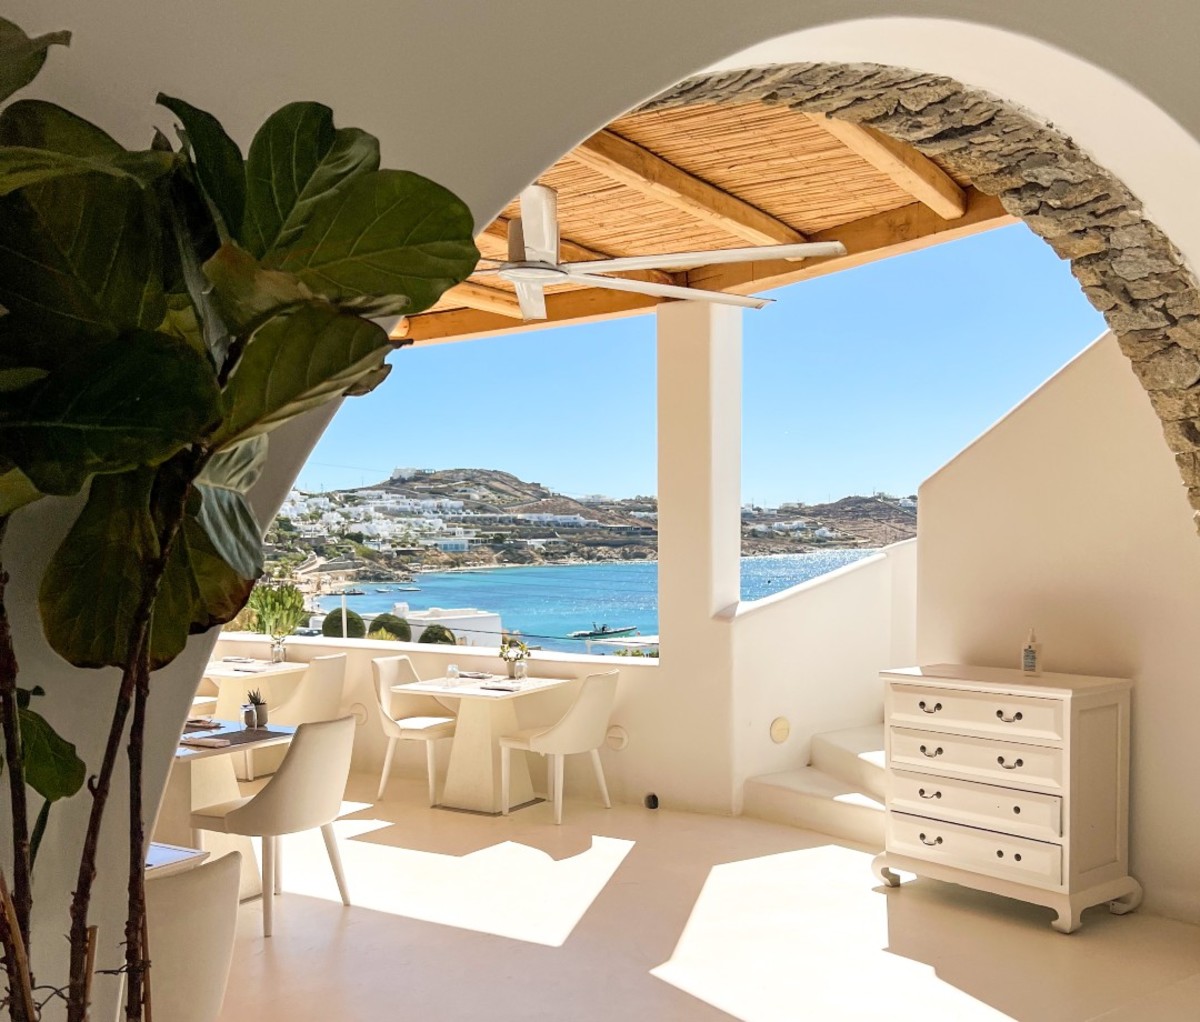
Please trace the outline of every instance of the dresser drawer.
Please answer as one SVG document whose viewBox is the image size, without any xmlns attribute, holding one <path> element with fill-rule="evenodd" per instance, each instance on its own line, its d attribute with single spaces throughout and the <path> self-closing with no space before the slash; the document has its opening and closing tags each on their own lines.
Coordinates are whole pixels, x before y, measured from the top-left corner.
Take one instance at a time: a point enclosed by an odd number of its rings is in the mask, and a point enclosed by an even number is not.
<svg viewBox="0 0 1200 1022">
<path fill-rule="evenodd" d="M 1055 841 L 1061 837 L 1062 799 L 1056 796 L 1035 793 L 941 777 L 894 771 L 891 780 L 891 793 L 887 803 L 890 809 L 1043 840 Z"/>
<path fill-rule="evenodd" d="M 974 738 L 894 727 L 890 731 L 890 767 L 913 767 L 921 771 L 1021 788 L 1029 786 L 1054 790 L 1061 790 L 1063 778 L 1062 751 L 1058 749 L 1027 745 L 990 739 Z"/>
<path fill-rule="evenodd" d="M 889 813 L 887 824 L 887 851 L 1040 887 L 1057 887 L 1061 885 L 1062 865 L 1062 846 L 923 818 L 901 813 Z"/>
<path fill-rule="evenodd" d="M 1064 736 L 1064 703 L 1060 699 L 1020 695 L 1006 695 L 893 683 L 889 723 L 902 726 L 931 727 L 939 730 L 979 732 L 1020 741 L 1024 739 L 1061 741 Z"/>
</svg>

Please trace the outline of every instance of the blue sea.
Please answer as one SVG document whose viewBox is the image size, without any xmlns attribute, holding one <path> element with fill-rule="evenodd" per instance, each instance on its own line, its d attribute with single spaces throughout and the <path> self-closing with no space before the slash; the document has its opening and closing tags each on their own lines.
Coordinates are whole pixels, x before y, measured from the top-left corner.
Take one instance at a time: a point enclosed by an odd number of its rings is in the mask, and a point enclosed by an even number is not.
<svg viewBox="0 0 1200 1022">
<path fill-rule="evenodd" d="M 414 610 L 472 607 L 499 613 L 505 631 L 519 632 L 527 643 L 548 650 L 586 652 L 584 640 L 568 638 L 569 633 L 605 624 L 613 628 L 636 627 L 640 635 L 658 634 L 656 562 L 618 562 L 506 568 L 418 574 L 413 583 L 421 592 L 375 592 L 385 584 L 363 583 L 364 595 L 347 597 L 347 606 L 361 614 L 389 611 L 400 601 Z M 795 554 L 741 558 L 741 599 L 757 600 L 858 560 L 876 551 L 859 549 L 834 549 Z M 340 596 L 325 596 L 318 601 L 323 611 L 340 607 Z M 474 638 L 477 645 L 495 645 L 497 639 L 483 635 Z M 594 647 L 592 653 L 602 652 L 604 647 Z"/>
</svg>

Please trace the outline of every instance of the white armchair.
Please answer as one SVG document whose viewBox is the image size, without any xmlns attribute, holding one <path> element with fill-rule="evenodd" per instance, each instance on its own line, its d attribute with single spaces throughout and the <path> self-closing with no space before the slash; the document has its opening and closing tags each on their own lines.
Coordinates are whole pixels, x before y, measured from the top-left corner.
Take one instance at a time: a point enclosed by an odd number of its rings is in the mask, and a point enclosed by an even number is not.
<svg viewBox="0 0 1200 1022">
<path fill-rule="evenodd" d="M 377 705 L 383 730 L 388 739 L 388 745 L 376 799 L 383 800 L 397 742 L 403 740 L 424 741 L 426 746 L 426 761 L 430 806 L 436 805 L 436 741 L 454 736 L 457 719 L 440 703 L 431 696 L 408 695 L 396 696 L 391 690 L 393 686 L 421 680 L 406 655 L 372 659 L 372 667 Z M 401 715 L 395 716 L 395 705 L 403 699 Z"/>
<path fill-rule="evenodd" d="M 548 788 L 554 804 L 555 823 L 561 825 L 564 756 L 589 751 L 604 805 L 611 806 L 598 748 L 604 742 L 616 694 L 618 670 L 586 676 L 572 705 L 559 721 L 551 725 L 522 730 L 513 735 L 500 737 L 502 806 L 503 815 L 508 815 L 510 799 L 511 750 L 530 751 L 548 756 Z"/>
</svg>

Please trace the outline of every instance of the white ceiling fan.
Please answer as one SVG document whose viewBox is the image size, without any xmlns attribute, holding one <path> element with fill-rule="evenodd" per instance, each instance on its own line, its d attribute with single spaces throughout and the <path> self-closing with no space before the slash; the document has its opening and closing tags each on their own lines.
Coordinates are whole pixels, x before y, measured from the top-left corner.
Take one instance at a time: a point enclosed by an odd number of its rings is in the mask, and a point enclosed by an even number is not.
<svg viewBox="0 0 1200 1022">
<path fill-rule="evenodd" d="M 659 269 L 681 269 L 704 265 L 774 259 L 845 255 L 845 247 L 839 242 L 800 243 L 601 259 L 564 263 L 559 261 L 559 233 L 556 190 L 536 183 L 523 190 L 520 196 L 521 216 L 508 222 L 508 261 L 491 260 L 499 264 L 475 271 L 479 274 L 494 274 L 514 285 L 524 320 L 546 319 L 545 286 L 569 282 L 589 286 L 669 298 L 707 301 L 753 308 L 761 308 L 772 300 L 604 275 L 612 272 Z"/>
</svg>

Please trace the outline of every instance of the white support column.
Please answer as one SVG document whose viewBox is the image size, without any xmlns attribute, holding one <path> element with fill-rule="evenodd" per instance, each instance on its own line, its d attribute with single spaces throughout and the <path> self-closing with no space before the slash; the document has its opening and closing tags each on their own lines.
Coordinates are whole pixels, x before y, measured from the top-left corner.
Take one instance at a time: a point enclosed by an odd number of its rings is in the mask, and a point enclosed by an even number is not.
<svg viewBox="0 0 1200 1022">
<path fill-rule="evenodd" d="M 658 502 L 660 667 L 653 693 L 641 693 L 647 719 L 633 722 L 635 734 L 643 725 L 653 740 L 637 747 L 636 757 L 646 756 L 637 773 L 672 807 L 733 812 L 732 631 L 722 612 L 738 603 L 740 564 L 741 313 L 735 308 L 688 301 L 658 306 Z"/>
<path fill-rule="evenodd" d="M 741 310 L 697 301 L 665 304 L 658 308 L 659 582 L 660 630 L 665 653 L 681 639 L 663 623 L 682 615 L 682 624 L 710 617 L 738 601 L 740 575 Z"/>
</svg>

